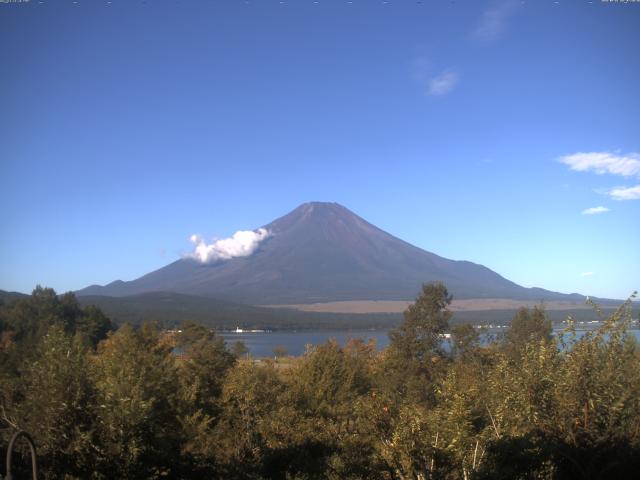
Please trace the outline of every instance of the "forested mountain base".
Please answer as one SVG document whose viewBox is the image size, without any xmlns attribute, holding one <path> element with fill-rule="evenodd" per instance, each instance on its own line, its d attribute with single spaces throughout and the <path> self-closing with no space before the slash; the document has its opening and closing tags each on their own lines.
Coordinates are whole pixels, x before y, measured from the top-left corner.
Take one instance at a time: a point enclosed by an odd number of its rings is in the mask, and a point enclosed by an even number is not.
<svg viewBox="0 0 640 480">
<path fill-rule="evenodd" d="M 626 332 L 633 320 L 629 301 L 608 317 L 600 329 L 578 337 L 570 324 L 560 341 L 551 336 L 551 324 L 541 308 L 519 310 L 504 340 L 481 348 L 476 330 L 466 324 L 452 328 L 454 351 L 443 352 L 439 336 L 450 328 L 449 295 L 442 284 L 427 284 L 414 304 L 405 312 L 403 323 L 390 334 L 391 345 L 379 354 L 373 345 L 354 340 L 342 348 L 334 341 L 315 347 L 283 368 L 280 363 L 239 360 L 212 331 L 189 323 L 176 335 L 168 335 L 149 323 L 137 329 L 124 325 L 114 332 L 108 319 L 96 308 L 79 306 L 72 295 L 57 297 L 52 290 L 36 289 L 31 297 L 0 306 L 0 441 L 4 449 L 12 433 L 21 428 L 31 433 L 37 444 L 41 478 L 308 479 L 494 479 L 635 478 L 640 469 L 640 352 L 633 336 Z M 173 354 L 176 345 L 183 355 Z"/>
</svg>

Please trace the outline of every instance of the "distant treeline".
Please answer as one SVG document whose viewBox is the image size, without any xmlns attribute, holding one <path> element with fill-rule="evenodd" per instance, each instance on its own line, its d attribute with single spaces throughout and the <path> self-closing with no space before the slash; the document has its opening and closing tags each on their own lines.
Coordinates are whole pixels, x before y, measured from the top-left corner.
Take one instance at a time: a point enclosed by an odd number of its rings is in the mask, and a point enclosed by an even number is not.
<svg viewBox="0 0 640 480">
<path fill-rule="evenodd" d="M 83 296 L 77 298 L 82 305 L 96 305 L 118 324 L 140 325 L 146 322 L 154 321 L 168 328 L 174 328 L 187 320 L 220 330 L 233 329 L 237 327 L 275 330 L 378 329 L 388 329 L 396 327 L 401 323 L 403 317 L 401 313 L 383 313 L 355 314 L 308 312 L 290 309 L 258 307 L 221 301 L 216 299 L 170 293 L 152 293 L 127 297 Z M 450 324 L 469 323 L 476 325 L 508 325 L 517 310 L 494 310 L 453 312 Z M 577 321 L 592 321 L 594 317 L 592 309 L 548 310 L 547 315 L 554 322 L 560 322 L 571 316 Z M 606 306 L 606 310 L 613 311 L 616 307 Z"/>
<path fill-rule="evenodd" d="M 501 310 L 461 311 L 454 312 L 450 323 L 454 325 L 462 323 L 471 323 L 475 325 L 509 325 L 518 310 L 503 309 Z M 594 315 L 594 309 L 555 309 L 553 310 L 546 310 L 546 316 L 554 324 L 560 324 L 565 322 L 569 316 L 576 322 L 587 322 L 597 320 L 598 316 Z M 601 310 L 607 314 L 611 314 L 615 311 L 617 307 L 608 306 L 604 307 L 600 306 Z M 637 305 L 631 305 L 632 312 L 632 316 L 637 317 L 639 309 Z M 539 307 L 544 309 L 544 303 L 540 302 Z"/>
<path fill-rule="evenodd" d="M 357 314 L 308 312 L 290 309 L 260 307 L 235 303 L 204 297 L 164 292 L 154 292 L 124 297 L 96 296 L 81 296 L 76 299 L 83 306 L 95 305 L 101 309 L 115 325 L 128 324 L 136 326 L 148 322 L 155 322 L 164 328 L 175 328 L 185 321 L 195 322 L 219 330 L 234 329 L 238 326 L 247 329 L 289 330 L 370 329 L 388 329 L 397 327 L 404 317 L 399 313 Z M 471 323 L 475 325 L 507 325 L 515 315 L 516 309 L 454 312 L 450 322 L 453 325 L 461 323 Z M 551 310 L 546 313 L 555 324 L 571 316 L 577 321 L 585 321 L 594 320 L 593 311 L 589 309 L 574 309 L 570 310 Z M 0 302 L 8 303 L 29 296 L 0 291 Z M 616 308 L 609 303 L 601 307 L 610 313 Z"/>
<path fill-rule="evenodd" d="M 343 347 L 332 341 L 312 348 L 303 357 L 274 361 L 240 360 L 241 344 L 229 349 L 211 329 L 191 322 L 182 325 L 180 333 L 169 333 L 152 323 L 115 328 L 110 319 L 96 306 L 82 306 L 72 294 L 58 296 L 52 289 L 37 288 L 31 296 L 10 300 L 0 306 L 0 442 L 4 449 L 12 433 L 21 428 L 31 433 L 37 444 L 41 478 L 96 479 L 374 479 L 494 479 L 635 478 L 640 470 L 640 349 L 627 330 L 635 320 L 628 301 L 606 317 L 598 330 L 579 336 L 570 324 L 559 340 L 553 336 L 551 322 L 543 308 L 518 310 L 502 340 L 488 346 L 481 346 L 477 329 L 465 324 L 451 326 L 450 297 L 443 284 L 426 284 L 416 302 L 407 309 L 400 324 L 390 332 L 390 345 L 379 353 L 373 345 L 354 339 Z M 441 350 L 441 335 L 448 330 L 452 335 L 452 351 Z M 16 464 L 15 478 L 27 477 L 26 457 Z"/>
<path fill-rule="evenodd" d="M 125 297 L 89 296 L 78 297 L 79 302 L 85 305 L 97 305 L 119 324 L 129 323 L 136 326 L 149 321 L 155 321 L 168 328 L 173 328 L 185 321 L 190 321 L 221 330 L 239 327 L 276 330 L 299 329 L 390 328 L 399 324 L 402 318 L 402 314 L 350 314 L 306 312 L 290 309 L 260 307 L 235 303 L 204 297 L 171 293 L 158 292 Z"/>
</svg>

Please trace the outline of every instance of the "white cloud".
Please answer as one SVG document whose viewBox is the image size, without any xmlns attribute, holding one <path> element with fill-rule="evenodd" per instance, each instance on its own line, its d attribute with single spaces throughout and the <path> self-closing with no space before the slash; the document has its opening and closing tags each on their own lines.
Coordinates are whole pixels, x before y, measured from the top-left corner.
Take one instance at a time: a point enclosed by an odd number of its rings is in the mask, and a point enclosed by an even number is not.
<svg viewBox="0 0 640 480">
<path fill-rule="evenodd" d="M 580 275 L 583 277 L 585 277 L 594 275 L 594 272 L 588 271 L 590 272 L 584 272 Z"/>
<path fill-rule="evenodd" d="M 588 208 L 582 211 L 583 216 L 584 215 L 590 215 L 602 213 L 610 211 L 610 209 L 602 206 L 597 206 L 599 207 L 594 207 Z"/>
<path fill-rule="evenodd" d="M 505 0 L 493 2 L 490 7 L 483 12 L 475 29 L 472 33 L 472 36 L 484 43 L 490 43 L 498 39 L 507 29 L 508 22 L 512 15 L 516 13 L 517 3 L 515 0 Z"/>
<path fill-rule="evenodd" d="M 262 241 L 270 236 L 270 232 L 262 227 L 256 231 L 239 231 L 229 238 L 216 240 L 212 244 L 207 244 L 201 236 L 195 234 L 190 237 L 190 241 L 195 245 L 194 253 L 186 254 L 185 257 L 194 259 L 202 263 L 210 263 L 223 260 L 228 260 L 235 257 L 243 257 L 251 255 Z"/>
<path fill-rule="evenodd" d="M 428 80 L 427 94 L 433 96 L 438 96 L 447 94 L 453 89 L 458 82 L 458 74 L 452 69 L 446 69 L 436 76 Z"/>
<path fill-rule="evenodd" d="M 573 171 L 592 172 L 599 174 L 610 174 L 628 177 L 636 175 L 640 175 L 640 155 L 636 153 L 630 153 L 626 155 L 622 155 L 608 152 L 590 152 L 586 153 L 581 152 L 565 156 L 559 158 L 560 162 L 570 167 Z"/>
<path fill-rule="evenodd" d="M 597 174 L 611 174 L 625 177 L 640 176 L 640 154 L 636 153 L 629 153 L 625 155 L 607 152 L 579 152 L 574 154 L 560 157 L 558 160 L 574 171 L 589 172 L 593 172 Z M 597 192 L 604 194 L 615 200 L 635 200 L 640 199 L 640 185 L 633 186 L 621 186 L 610 189 L 598 189 Z M 606 210 L 586 209 L 583 214 L 600 213 Z"/>
<path fill-rule="evenodd" d="M 635 200 L 640 199 L 640 185 L 629 187 L 616 187 L 608 191 L 608 195 L 615 200 Z"/>
</svg>

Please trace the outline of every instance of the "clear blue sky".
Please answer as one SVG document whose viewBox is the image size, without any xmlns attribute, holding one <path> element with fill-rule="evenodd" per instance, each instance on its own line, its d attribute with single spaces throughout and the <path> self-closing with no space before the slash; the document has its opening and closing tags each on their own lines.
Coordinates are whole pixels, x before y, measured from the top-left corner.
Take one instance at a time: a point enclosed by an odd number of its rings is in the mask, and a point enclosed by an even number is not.
<svg viewBox="0 0 640 480">
<path fill-rule="evenodd" d="M 308 200 L 337 201 L 394 235 L 442 256 L 478 262 L 523 285 L 623 299 L 640 284 L 640 4 L 578 1 L 305 1 L 124 0 L 102 1 L 34 1 L 0 5 L 0 289 L 28 292 L 38 283 L 63 291 L 119 279 L 129 280 L 167 264 L 192 249 L 190 234 L 222 237 L 261 226 Z M 598 206 L 609 210 L 591 214 L 582 213 Z"/>
</svg>

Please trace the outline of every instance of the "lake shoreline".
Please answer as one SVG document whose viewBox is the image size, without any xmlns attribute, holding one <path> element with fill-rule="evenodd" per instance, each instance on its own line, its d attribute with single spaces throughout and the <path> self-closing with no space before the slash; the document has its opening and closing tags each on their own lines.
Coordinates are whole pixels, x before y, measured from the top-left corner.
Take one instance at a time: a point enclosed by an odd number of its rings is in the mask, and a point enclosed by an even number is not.
<svg viewBox="0 0 640 480">
<path fill-rule="evenodd" d="M 330 340 L 334 340 L 343 346 L 351 340 L 362 339 L 365 343 L 374 340 L 377 352 L 383 349 L 389 344 L 388 332 L 392 329 L 324 330 L 314 329 L 316 330 L 283 330 L 255 333 L 244 332 L 240 333 L 228 332 L 217 332 L 225 341 L 229 347 L 239 341 L 245 344 L 251 358 L 274 358 L 274 349 L 280 349 L 284 356 L 298 357 L 304 354 L 308 346 L 320 345 Z M 507 331 L 506 325 L 499 328 L 488 328 L 480 333 L 485 342 L 494 341 Z M 591 324 L 587 325 L 577 325 L 575 329 L 578 334 L 582 335 L 586 332 L 597 329 L 600 325 Z M 558 336 L 564 331 L 566 324 L 564 325 L 554 325 L 554 335 Z M 633 328 L 628 330 L 640 341 L 640 329 Z M 444 341 L 450 344 L 450 339 Z"/>
</svg>

